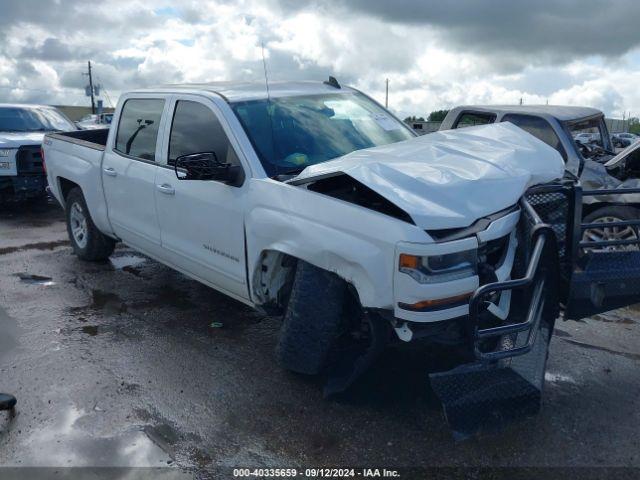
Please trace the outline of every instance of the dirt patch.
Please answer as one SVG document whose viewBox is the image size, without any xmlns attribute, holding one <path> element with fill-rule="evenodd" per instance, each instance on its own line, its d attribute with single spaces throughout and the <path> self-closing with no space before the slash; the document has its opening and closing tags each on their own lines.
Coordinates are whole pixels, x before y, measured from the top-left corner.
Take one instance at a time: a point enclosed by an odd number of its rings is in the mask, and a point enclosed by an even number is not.
<svg viewBox="0 0 640 480">
<path fill-rule="evenodd" d="M 22 251 L 31 250 L 52 250 L 56 248 L 69 245 L 69 240 L 58 240 L 60 241 L 42 242 L 30 243 L 25 245 L 17 246 L 6 247 L 0 248 L 0 255 L 4 255 Z"/>
<path fill-rule="evenodd" d="M 615 350 L 600 346 L 585 343 L 570 339 L 563 338 L 562 340 L 569 343 L 588 349 L 602 351 L 634 360 L 640 360 L 640 354 L 638 354 L 627 352 L 623 352 Z"/>
<path fill-rule="evenodd" d="M 607 323 L 611 323 L 627 325 L 632 325 L 638 323 L 630 318 L 626 318 L 614 316 L 594 315 L 591 319 L 601 322 Z"/>
<path fill-rule="evenodd" d="M 82 307 L 75 307 L 71 310 L 74 312 L 93 311 L 103 310 L 109 313 L 123 313 L 127 311 L 127 305 L 119 296 L 113 293 L 103 291 L 95 288 L 92 292 L 92 300 L 90 304 Z"/>
</svg>

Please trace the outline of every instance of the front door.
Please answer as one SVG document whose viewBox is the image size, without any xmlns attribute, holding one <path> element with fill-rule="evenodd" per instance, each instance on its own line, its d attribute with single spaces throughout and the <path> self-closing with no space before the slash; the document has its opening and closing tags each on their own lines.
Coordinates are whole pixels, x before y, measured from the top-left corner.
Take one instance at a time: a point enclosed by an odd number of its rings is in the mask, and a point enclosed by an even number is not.
<svg viewBox="0 0 640 480">
<path fill-rule="evenodd" d="M 216 113 L 212 102 L 198 97 L 184 97 L 174 101 L 173 116 L 168 137 L 168 146 L 163 153 L 164 159 L 156 174 L 156 202 L 163 252 L 169 262 L 225 293 L 244 299 L 249 298 L 245 267 L 244 214 L 245 183 L 239 186 L 233 186 L 220 181 L 208 180 L 179 180 L 174 169 L 176 159 L 181 156 L 197 153 L 213 152 L 218 161 L 241 167 L 241 163 Z"/>
<path fill-rule="evenodd" d="M 156 98 L 132 98 L 125 101 L 118 124 L 116 137 L 111 149 L 106 150 L 102 168 L 103 185 L 108 207 L 109 218 L 115 233 L 125 242 L 141 249 L 149 251 L 160 245 L 160 230 L 155 208 L 155 182 L 157 169 L 156 158 L 156 146 L 165 100 Z"/>
</svg>

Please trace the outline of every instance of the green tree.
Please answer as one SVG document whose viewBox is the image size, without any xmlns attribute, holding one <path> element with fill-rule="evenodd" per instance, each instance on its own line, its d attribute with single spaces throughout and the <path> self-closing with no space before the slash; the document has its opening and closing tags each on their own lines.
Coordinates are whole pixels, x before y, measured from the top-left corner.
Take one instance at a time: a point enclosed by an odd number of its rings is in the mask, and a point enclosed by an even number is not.
<svg viewBox="0 0 640 480">
<path fill-rule="evenodd" d="M 408 116 L 403 121 L 408 124 L 416 122 L 423 122 L 425 121 L 424 117 Z"/>
<path fill-rule="evenodd" d="M 448 110 L 442 109 L 444 110 L 439 110 L 433 111 L 429 114 L 428 119 L 428 121 L 438 122 L 442 122 L 448 113 L 450 111 Z"/>
</svg>

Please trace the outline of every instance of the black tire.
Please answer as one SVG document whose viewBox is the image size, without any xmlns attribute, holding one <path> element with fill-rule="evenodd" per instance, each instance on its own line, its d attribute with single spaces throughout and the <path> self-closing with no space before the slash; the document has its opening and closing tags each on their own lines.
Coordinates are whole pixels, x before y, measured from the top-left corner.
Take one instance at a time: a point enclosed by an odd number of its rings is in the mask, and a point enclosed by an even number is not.
<svg viewBox="0 0 640 480">
<path fill-rule="evenodd" d="M 110 256 L 115 247 L 115 240 L 105 235 L 97 229 L 91 217 L 82 192 L 80 188 L 76 187 L 71 190 L 67 196 L 65 202 L 65 209 L 67 229 L 71 244 L 75 254 L 81 259 L 87 261 L 104 261 Z M 77 239 L 72 229 L 72 211 L 79 208 L 86 221 L 85 235 L 82 240 Z"/>
<path fill-rule="evenodd" d="M 596 223 L 600 220 L 609 218 L 623 221 L 640 219 L 640 210 L 630 206 L 620 206 L 611 205 L 598 208 L 583 218 L 583 223 Z M 634 239 L 632 238 L 640 239 L 640 233 L 637 226 L 625 228 L 629 231 L 617 233 L 621 239 Z M 630 246 L 614 247 L 603 247 L 606 249 L 638 249 L 635 244 Z M 583 236 L 583 240 L 595 240 L 599 235 L 596 234 L 594 238 L 587 233 L 591 230 L 586 230 Z M 613 227 L 619 229 L 624 227 Z M 597 247 L 592 250 L 597 250 Z"/>
<path fill-rule="evenodd" d="M 278 361 L 284 368 L 296 372 L 311 375 L 320 373 L 327 367 L 329 355 L 342 331 L 342 319 L 343 307 L 346 290 L 346 282 L 334 274 L 302 261 L 298 261 L 296 272 L 276 351 Z"/>
</svg>

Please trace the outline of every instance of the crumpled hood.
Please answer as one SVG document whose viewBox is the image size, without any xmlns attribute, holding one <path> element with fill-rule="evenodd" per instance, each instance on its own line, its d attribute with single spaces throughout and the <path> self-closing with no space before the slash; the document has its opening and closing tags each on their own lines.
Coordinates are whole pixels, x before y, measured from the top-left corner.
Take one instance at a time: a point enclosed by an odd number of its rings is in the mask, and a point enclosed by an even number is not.
<svg viewBox="0 0 640 480">
<path fill-rule="evenodd" d="M 440 131 L 394 144 L 356 151 L 342 157 L 307 168 L 291 182 L 298 185 L 322 177 L 344 173 L 364 184 L 395 204 L 409 214 L 418 227 L 429 230 L 467 227 L 478 219 L 516 204 L 528 187 L 549 182 L 564 176 L 564 162 L 556 150 L 509 122 L 452 130 Z"/>
<path fill-rule="evenodd" d="M 4 132 L 0 131 L 0 148 L 18 148 L 23 145 L 39 145 L 42 143 L 44 136 L 47 132 Z"/>
</svg>

